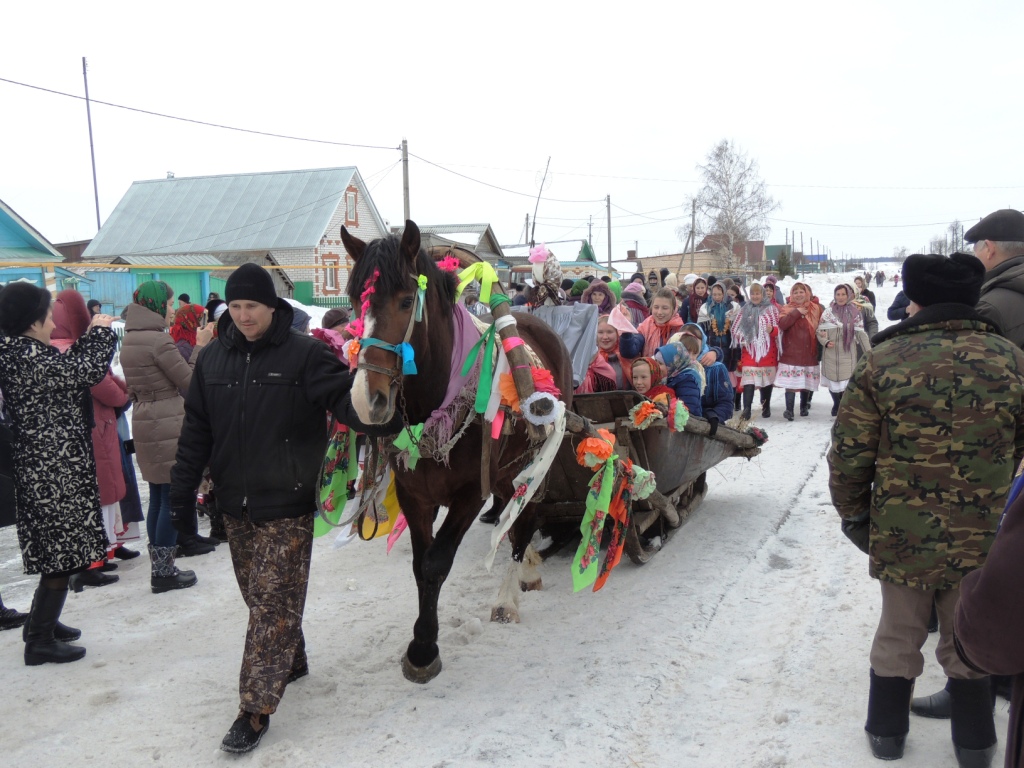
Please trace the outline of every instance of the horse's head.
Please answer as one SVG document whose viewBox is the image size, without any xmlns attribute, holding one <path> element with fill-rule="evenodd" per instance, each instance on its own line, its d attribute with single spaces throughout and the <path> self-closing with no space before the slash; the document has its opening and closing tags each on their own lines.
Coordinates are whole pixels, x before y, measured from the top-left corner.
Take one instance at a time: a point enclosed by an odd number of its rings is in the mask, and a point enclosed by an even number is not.
<svg viewBox="0 0 1024 768">
<path fill-rule="evenodd" d="M 417 322 L 417 297 L 419 276 L 426 276 L 429 294 L 436 300 L 442 295 L 454 298 L 454 278 L 441 271 L 421 248 L 420 231 L 414 222 L 407 221 L 401 240 L 394 234 L 366 244 L 353 236 L 342 226 L 341 233 L 343 244 L 354 263 L 348 284 L 349 298 L 363 325 L 360 355 L 352 390 L 352 403 L 360 419 L 366 424 L 385 424 L 394 416 L 396 397 L 402 376 L 403 362 L 408 367 L 410 360 L 402 355 L 403 344 L 411 344 L 403 350 L 415 349 L 415 362 L 420 369 L 430 357 L 424 322 Z M 424 319 L 428 310 L 425 305 L 420 311 Z M 440 329 L 440 317 L 433 323 Z"/>
</svg>

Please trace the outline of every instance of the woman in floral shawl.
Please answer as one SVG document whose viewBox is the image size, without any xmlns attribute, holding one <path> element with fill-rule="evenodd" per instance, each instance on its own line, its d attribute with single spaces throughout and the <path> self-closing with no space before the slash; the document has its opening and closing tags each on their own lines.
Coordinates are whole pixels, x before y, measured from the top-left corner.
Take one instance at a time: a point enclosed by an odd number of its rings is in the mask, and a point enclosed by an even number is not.
<svg viewBox="0 0 1024 768">
<path fill-rule="evenodd" d="M 170 334 L 179 352 L 185 360 L 189 361 L 196 344 L 196 334 L 206 310 L 201 306 L 193 304 L 185 304 L 176 311 L 170 329 Z"/>
<path fill-rule="evenodd" d="M 598 318 L 597 341 L 597 351 L 589 366 L 583 381 L 575 390 L 575 394 L 582 394 L 621 390 L 628 390 L 631 386 L 631 359 L 623 358 L 619 352 L 619 343 L 620 331 L 609 315 L 603 315 Z M 616 319 L 627 327 L 633 328 L 621 314 Z M 620 313 L 621 309 L 617 306 L 612 313 Z"/>
<path fill-rule="evenodd" d="M 823 313 L 816 332 L 817 339 L 824 347 L 821 364 L 822 383 L 827 384 L 833 400 L 832 417 L 837 416 L 840 401 L 854 370 L 858 355 L 858 346 L 864 351 L 870 350 L 870 342 L 864 330 L 861 310 L 853 300 L 856 292 L 851 285 L 841 284 L 834 290 L 834 300 Z"/>
<path fill-rule="evenodd" d="M 759 283 L 755 282 L 749 288 L 749 300 L 739 309 L 732 327 L 732 345 L 740 350 L 739 369 L 741 373 L 740 383 L 743 389 L 743 408 L 741 419 L 749 421 L 755 388 L 761 390 L 762 418 L 770 417 L 770 400 L 780 353 L 779 320 L 778 307 Z"/>
<path fill-rule="evenodd" d="M 820 386 L 820 371 L 816 333 L 823 309 L 808 283 L 795 282 L 791 290 L 789 300 L 781 309 L 779 324 L 782 334 L 782 352 L 775 384 L 785 389 L 786 408 L 783 416 L 791 422 L 794 418 L 796 393 L 800 392 L 800 416 L 808 416 L 812 392 Z"/>
</svg>

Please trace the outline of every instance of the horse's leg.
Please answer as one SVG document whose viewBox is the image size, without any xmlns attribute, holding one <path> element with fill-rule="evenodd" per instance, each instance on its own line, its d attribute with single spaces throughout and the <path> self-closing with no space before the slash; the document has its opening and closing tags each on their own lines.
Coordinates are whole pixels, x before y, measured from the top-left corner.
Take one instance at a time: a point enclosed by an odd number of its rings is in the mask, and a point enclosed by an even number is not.
<svg viewBox="0 0 1024 768">
<path fill-rule="evenodd" d="M 437 609 L 440 590 L 450 571 L 459 544 L 478 513 L 482 504 L 477 494 L 463 493 L 451 506 L 443 524 L 417 562 L 414 555 L 414 567 L 420 592 L 419 615 L 414 627 L 414 637 L 408 647 L 403 663 L 403 675 L 412 682 L 425 683 L 434 678 L 441 670 L 441 661 L 437 644 L 438 632 L 438 622 Z"/>
<path fill-rule="evenodd" d="M 424 602 L 426 598 L 426 581 L 423 576 L 423 559 L 433 540 L 433 520 L 437 510 L 432 506 L 417 504 L 414 499 L 401 499 L 400 502 L 408 524 L 413 554 L 412 567 L 417 586 L 419 603 L 419 616 L 414 626 L 414 637 L 419 637 L 424 614 Z M 429 668 L 432 660 L 437 659 L 437 669 L 429 676 L 420 681 L 425 682 L 440 671 L 440 664 L 436 643 L 432 647 L 432 654 L 417 650 L 416 659 L 424 658 L 426 663 L 414 665 Z M 415 680 L 405 668 L 411 664 L 409 656 L 412 652 L 412 644 L 403 659 L 403 671 L 407 679 Z"/>
<path fill-rule="evenodd" d="M 503 623 L 519 622 L 519 592 L 524 591 L 542 590 L 542 580 L 537 567 L 541 562 L 541 558 L 532 545 L 531 541 L 536 528 L 536 517 L 529 504 L 516 520 L 509 532 L 509 536 L 512 552 L 508 570 L 499 590 L 496 605 L 492 608 L 491 620 Z"/>
</svg>

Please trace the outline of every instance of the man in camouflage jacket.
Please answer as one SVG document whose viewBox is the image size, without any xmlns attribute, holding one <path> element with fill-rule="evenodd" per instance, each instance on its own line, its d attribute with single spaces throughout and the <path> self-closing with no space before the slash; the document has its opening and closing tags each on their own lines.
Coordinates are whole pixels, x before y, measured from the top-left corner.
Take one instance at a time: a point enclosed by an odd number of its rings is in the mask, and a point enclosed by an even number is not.
<svg viewBox="0 0 1024 768">
<path fill-rule="evenodd" d="M 934 599 L 940 619 L 940 640 L 935 654 L 953 684 L 962 684 L 961 717 L 953 705 L 953 738 L 957 751 L 995 749 L 987 680 L 961 662 L 953 646 L 952 623 L 961 578 L 984 564 L 1015 469 L 1024 454 L 1024 354 L 974 310 L 985 269 L 974 257 L 958 253 L 952 257 L 913 255 L 906 260 L 903 275 L 912 317 L 876 335 L 876 346 L 862 357 L 846 391 L 833 431 L 829 455 L 831 495 L 846 534 L 870 555 L 870 575 L 881 582 L 882 614 L 871 650 L 871 689 L 867 730 L 876 757 L 900 757 L 909 724 L 908 708 L 913 681 L 924 670 L 921 649 L 927 638 L 927 626 Z M 983 683 L 988 724 L 977 725 L 976 699 Z"/>
</svg>

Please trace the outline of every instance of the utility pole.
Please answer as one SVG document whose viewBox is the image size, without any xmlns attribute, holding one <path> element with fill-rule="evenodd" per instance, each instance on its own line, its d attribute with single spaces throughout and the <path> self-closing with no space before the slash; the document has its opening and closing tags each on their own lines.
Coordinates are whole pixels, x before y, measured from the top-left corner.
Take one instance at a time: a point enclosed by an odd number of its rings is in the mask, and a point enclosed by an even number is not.
<svg viewBox="0 0 1024 768">
<path fill-rule="evenodd" d="M 639 262 L 638 240 L 634 240 L 634 250 L 635 256 Z"/>
<path fill-rule="evenodd" d="M 691 220 L 691 232 L 690 236 L 691 242 L 691 259 L 690 272 L 693 273 L 695 264 L 695 237 L 696 233 L 695 228 L 696 200 L 692 199 Z"/>
<path fill-rule="evenodd" d="M 531 249 L 534 245 L 534 237 L 536 224 L 537 214 L 539 208 L 539 204 L 546 180 L 546 178 L 550 164 L 550 156 L 549 156 L 541 182 L 535 206 L 534 219 L 530 239 Z"/>
<path fill-rule="evenodd" d="M 588 224 L 588 244 L 592 247 L 592 224 L 593 226 L 592 217 L 590 214 Z"/>
<path fill-rule="evenodd" d="M 92 127 L 91 122 L 91 111 L 87 75 L 87 66 L 86 57 L 82 57 L 83 69 L 83 77 L 85 88 L 85 99 L 87 110 L 87 116 L 92 167 L 92 171 L 96 214 L 97 231 L 101 228 L 101 224 L 98 194 L 98 190 L 96 168 Z"/>
<path fill-rule="evenodd" d="M 608 244 L 607 248 L 608 258 L 608 269 L 610 274 L 612 267 L 612 252 L 611 229 L 610 194 L 606 196 L 606 208 L 607 226 Z"/>
<path fill-rule="evenodd" d="M 526 213 L 525 218 L 525 223 L 523 235 L 523 242 L 528 243 L 529 241 L 529 213 Z"/>
<path fill-rule="evenodd" d="M 404 221 L 410 220 L 410 203 L 409 184 L 408 161 L 408 151 L 407 140 L 403 139 L 401 145 L 403 169 L 403 191 L 404 213 Z"/>
</svg>

